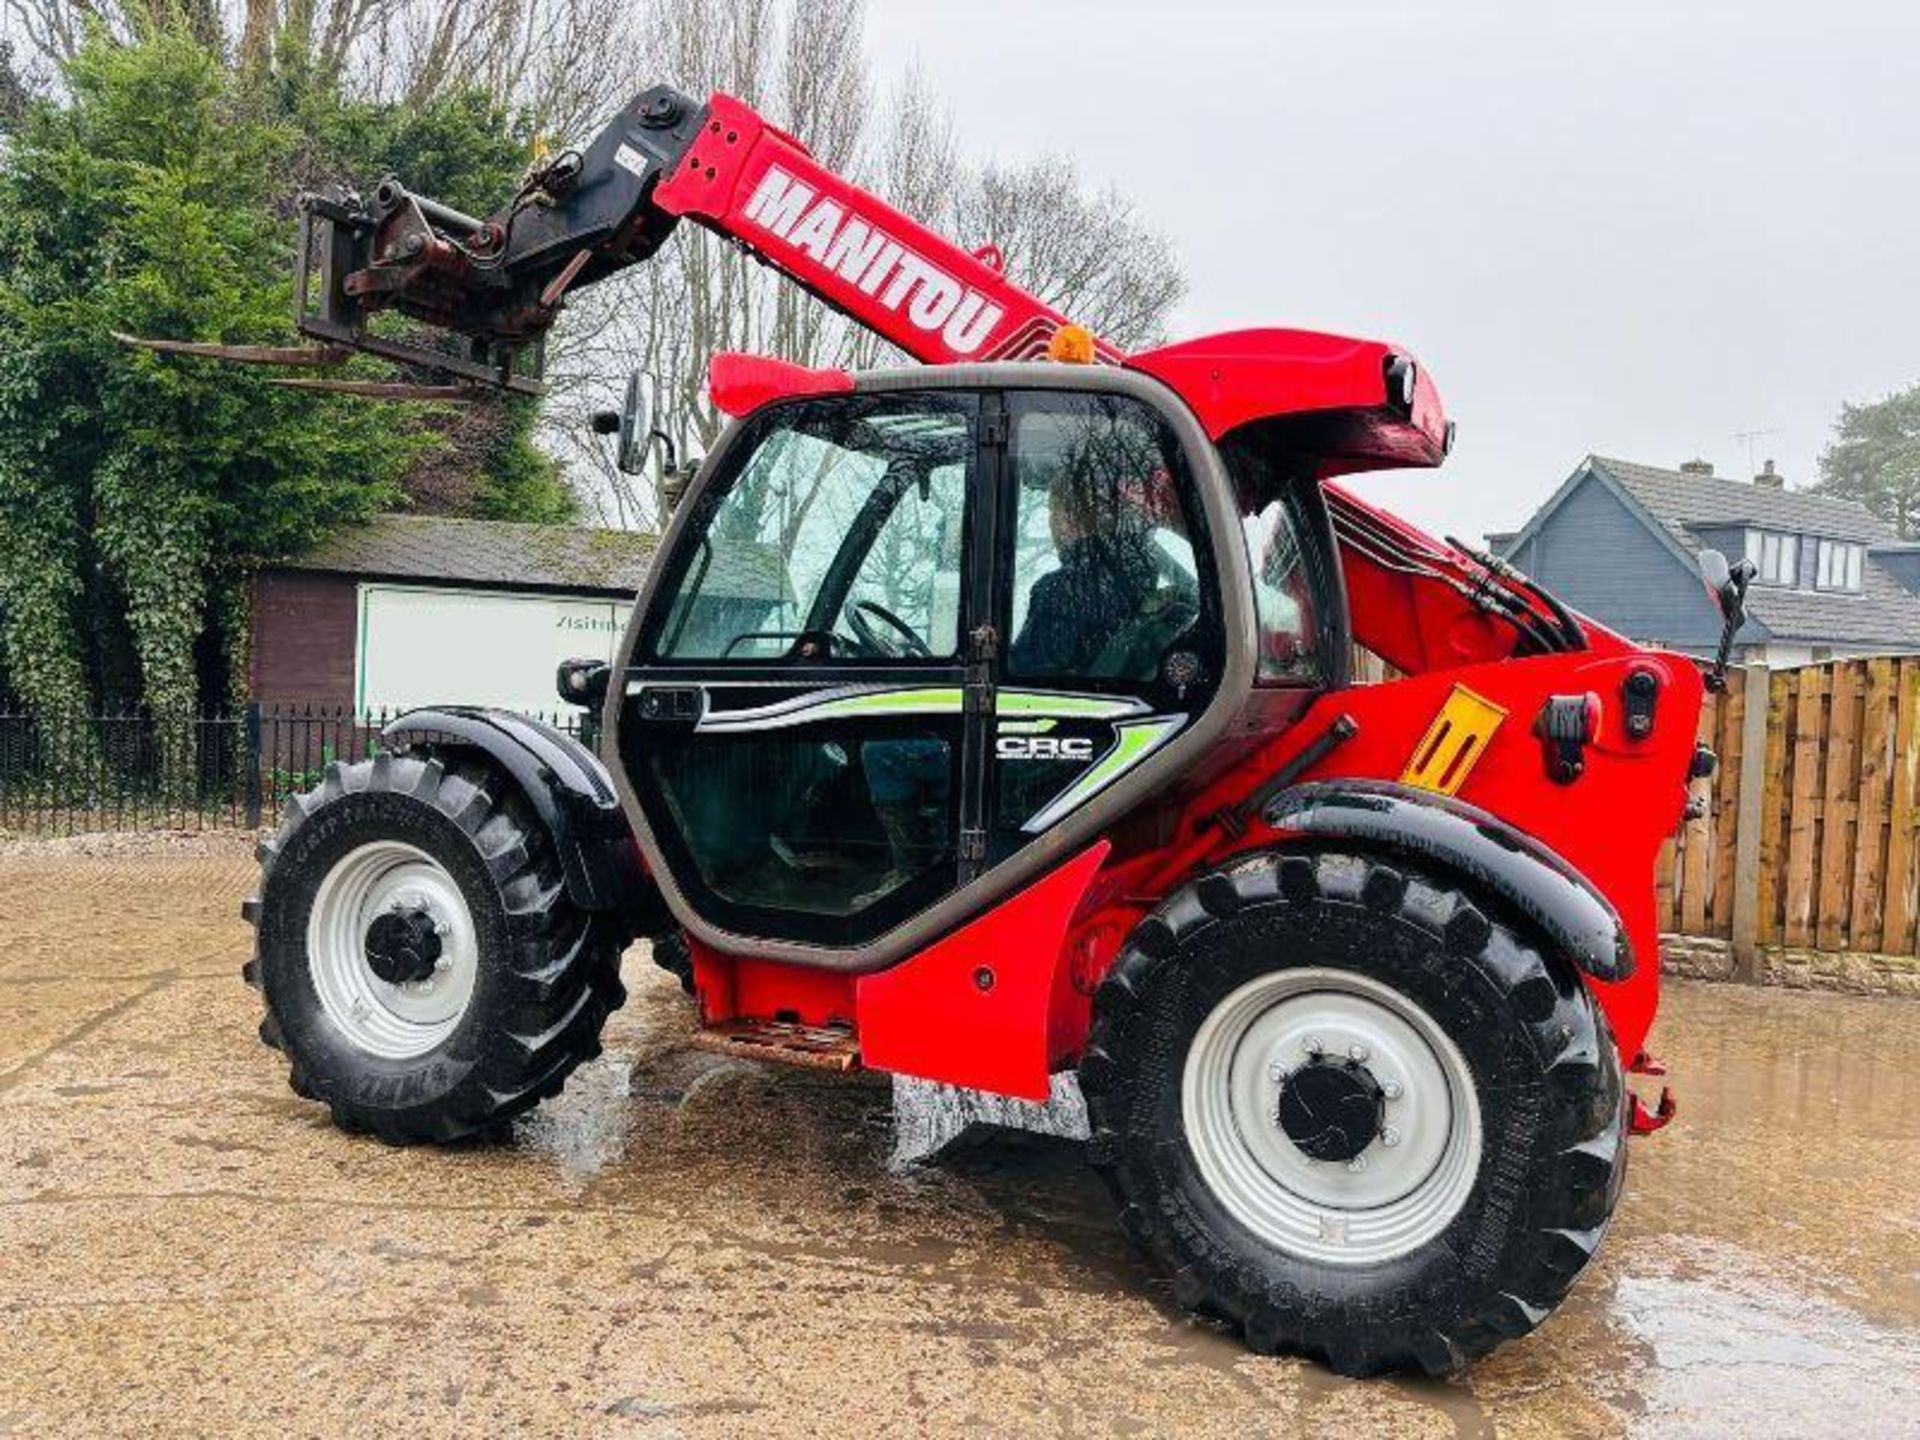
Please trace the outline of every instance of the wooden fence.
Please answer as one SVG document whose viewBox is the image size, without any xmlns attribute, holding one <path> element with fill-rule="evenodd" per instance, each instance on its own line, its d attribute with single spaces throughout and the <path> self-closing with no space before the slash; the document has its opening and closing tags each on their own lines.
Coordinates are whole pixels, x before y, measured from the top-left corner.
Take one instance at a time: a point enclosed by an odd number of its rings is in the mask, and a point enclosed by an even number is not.
<svg viewBox="0 0 1920 1440">
<path fill-rule="evenodd" d="M 1658 881 L 1662 930 L 1729 940 L 1744 961 L 1758 946 L 1914 955 L 1920 907 L 1920 657 L 1837 660 L 1791 670 L 1747 669 L 1730 673 L 1727 693 L 1708 699 L 1699 735 L 1721 757 L 1707 813 L 1688 824 L 1663 852 Z"/>
</svg>

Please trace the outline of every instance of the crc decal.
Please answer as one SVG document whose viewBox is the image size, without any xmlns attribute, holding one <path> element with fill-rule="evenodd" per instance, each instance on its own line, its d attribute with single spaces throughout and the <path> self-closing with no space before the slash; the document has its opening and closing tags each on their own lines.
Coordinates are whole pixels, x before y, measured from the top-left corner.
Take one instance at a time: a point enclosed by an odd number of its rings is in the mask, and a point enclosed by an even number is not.
<svg viewBox="0 0 1920 1440">
<path fill-rule="evenodd" d="M 996 755 L 1001 760 L 1088 762 L 1094 758 L 1094 742 L 1088 738 L 1041 735 L 1003 734 L 996 738 Z"/>
</svg>

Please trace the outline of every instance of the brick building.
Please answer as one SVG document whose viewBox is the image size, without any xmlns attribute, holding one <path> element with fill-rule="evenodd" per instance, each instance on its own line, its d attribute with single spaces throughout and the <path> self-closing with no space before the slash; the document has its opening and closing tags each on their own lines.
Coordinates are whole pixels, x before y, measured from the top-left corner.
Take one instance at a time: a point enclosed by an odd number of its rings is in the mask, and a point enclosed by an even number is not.
<svg viewBox="0 0 1920 1440">
<path fill-rule="evenodd" d="M 610 658 L 652 554 L 655 537 L 616 531 L 428 517 L 389 516 L 339 532 L 310 553 L 263 568 L 254 579 L 249 677 L 253 696 L 265 705 L 312 704 L 364 712 L 438 702 L 500 705 L 521 710 L 558 710 L 552 675 L 561 658 L 596 655 Z"/>
</svg>

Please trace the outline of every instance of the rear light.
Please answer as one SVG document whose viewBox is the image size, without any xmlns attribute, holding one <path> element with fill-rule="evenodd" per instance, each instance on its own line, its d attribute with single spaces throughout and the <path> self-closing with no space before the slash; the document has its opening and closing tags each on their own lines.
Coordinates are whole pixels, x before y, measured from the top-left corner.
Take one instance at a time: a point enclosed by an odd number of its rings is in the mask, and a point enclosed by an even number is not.
<svg viewBox="0 0 1920 1440">
<path fill-rule="evenodd" d="M 1630 672 L 1622 683 L 1621 691 L 1624 710 L 1623 729 L 1628 740 L 1639 741 L 1648 738 L 1653 732 L 1657 703 L 1661 687 L 1660 675 L 1651 668 L 1637 667 Z"/>
<path fill-rule="evenodd" d="M 1417 368 L 1414 361 L 1404 356 L 1390 354 L 1385 363 L 1386 398 L 1390 405 L 1404 415 L 1412 415 L 1417 391 Z"/>
</svg>

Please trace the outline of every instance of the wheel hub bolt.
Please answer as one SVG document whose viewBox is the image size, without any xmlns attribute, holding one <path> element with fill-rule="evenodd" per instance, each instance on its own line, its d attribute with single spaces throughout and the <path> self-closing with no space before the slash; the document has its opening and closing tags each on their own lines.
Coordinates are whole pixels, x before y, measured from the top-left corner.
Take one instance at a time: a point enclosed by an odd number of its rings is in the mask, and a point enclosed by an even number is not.
<svg viewBox="0 0 1920 1440">
<path fill-rule="evenodd" d="M 1364 1171 L 1368 1165 L 1364 1155 L 1357 1155 L 1347 1162 L 1347 1169 L 1349 1173 L 1357 1174 Z"/>
<path fill-rule="evenodd" d="M 1284 1084 L 1290 1073 L 1281 1061 L 1275 1061 L 1269 1067 L 1268 1074 L 1271 1081 L 1276 1084 Z"/>
<path fill-rule="evenodd" d="M 375 918 L 363 939 L 365 961 L 375 976 L 386 984 L 411 988 L 415 984 L 425 982 L 435 973 L 443 956 L 442 945 L 431 917 L 422 908 L 390 911 Z"/>
<path fill-rule="evenodd" d="M 1297 1149 L 1311 1160 L 1344 1163 L 1352 1161 L 1378 1137 L 1383 1120 L 1381 1091 L 1370 1073 L 1358 1062 L 1317 1055 L 1281 1083 L 1273 1120 Z"/>
<path fill-rule="evenodd" d="M 1367 1047 L 1361 1044 L 1356 1043 L 1349 1046 L 1348 1055 L 1354 1062 L 1363 1063 L 1369 1059 L 1370 1053 Z"/>
<path fill-rule="evenodd" d="M 1398 1100 L 1403 1094 L 1402 1087 L 1398 1081 L 1389 1079 L 1382 1082 L 1382 1091 L 1387 1100 Z"/>
<path fill-rule="evenodd" d="M 1305 1053 L 1311 1056 L 1317 1056 L 1323 1053 L 1323 1044 L 1318 1036 L 1307 1036 L 1303 1042 L 1302 1048 Z"/>
<path fill-rule="evenodd" d="M 1389 1126 L 1382 1131 L 1381 1138 L 1383 1144 L 1389 1148 L 1397 1146 L 1402 1138 L 1397 1127 Z"/>
</svg>

